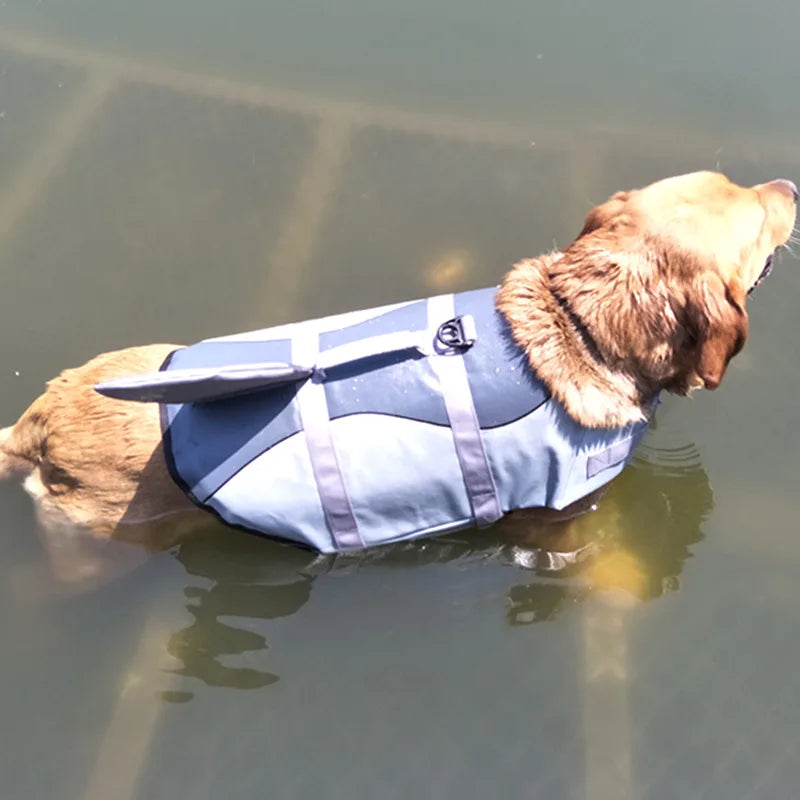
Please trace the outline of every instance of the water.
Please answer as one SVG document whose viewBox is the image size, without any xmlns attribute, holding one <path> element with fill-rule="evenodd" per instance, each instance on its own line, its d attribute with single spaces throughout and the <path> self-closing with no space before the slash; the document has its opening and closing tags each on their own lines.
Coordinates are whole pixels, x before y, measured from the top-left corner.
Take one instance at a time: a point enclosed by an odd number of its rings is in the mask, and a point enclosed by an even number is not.
<svg viewBox="0 0 800 800">
<path fill-rule="evenodd" d="M 217 527 L 89 589 L 71 590 L 56 582 L 27 497 L 17 486 L 0 486 L 0 584 L 4 609 L 0 789 L 3 797 L 386 797 L 709 798 L 794 796 L 800 775 L 793 746 L 797 725 L 796 457 L 800 437 L 793 424 L 800 371 L 795 338 L 800 265 L 787 254 L 751 302 L 751 339 L 718 393 L 666 402 L 638 457 L 587 524 L 602 553 L 572 578 L 542 579 L 523 567 L 498 532 L 451 538 L 335 563 Z M 625 0 L 604 4 L 346 3 L 8 2 L 0 9 L 0 421 L 11 422 L 55 373 L 102 350 L 149 341 L 184 341 L 292 319 L 495 283 L 513 260 L 570 241 L 588 208 L 612 192 L 681 171 L 719 165 L 740 183 L 800 175 L 794 41 L 798 10 L 785 4 L 677 3 L 656 10 Z"/>
</svg>

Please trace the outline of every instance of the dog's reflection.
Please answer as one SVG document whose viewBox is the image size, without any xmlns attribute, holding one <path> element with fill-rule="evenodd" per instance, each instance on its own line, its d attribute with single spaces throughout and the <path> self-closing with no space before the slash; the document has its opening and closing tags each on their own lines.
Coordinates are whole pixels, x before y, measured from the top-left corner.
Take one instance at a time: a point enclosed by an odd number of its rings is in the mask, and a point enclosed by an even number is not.
<svg viewBox="0 0 800 800">
<path fill-rule="evenodd" d="M 713 508 L 713 494 L 706 474 L 693 447 L 661 450 L 640 446 L 637 456 L 615 483 L 596 511 L 577 520 L 577 527 L 587 539 L 592 555 L 576 567 L 568 567 L 552 580 L 536 580 L 511 587 L 508 593 L 507 620 L 513 626 L 553 619 L 559 611 L 579 601 L 589 593 L 599 590 L 613 590 L 643 601 L 679 589 L 679 576 L 691 546 L 702 538 L 702 524 Z"/>
<path fill-rule="evenodd" d="M 355 556 L 323 556 L 225 530 L 211 530 L 183 542 L 175 554 L 190 575 L 202 579 L 185 590 L 193 623 L 171 636 L 168 648 L 181 665 L 175 672 L 219 687 L 258 688 L 278 680 L 278 675 L 251 667 L 231 666 L 233 660 L 267 648 L 265 636 L 252 630 L 252 621 L 292 616 L 311 598 L 313 583 L 332 573 L 374 567 L 405 569 L 434 564 L 451 564 L 460 569 L 479 560 L 509 565 L 525 580 L 508 588 L 505 613 L 509 624 L 515 626 L 553 619 L 559 612 L 580 602 L 588 594 L 601 588 L 644 600 L 676 589 L 690 546 L 702 538 L 702 523 L 714 505 L 709 481 L 693 447 L 666 450 L 641 447 L 635 460 L 614 483 L 596 510 L 571 521 L 567 540 L 560 543 L 551 528 L 524 519 L 505 521 L 489 530 L 370 550 Z"/>
</svg>

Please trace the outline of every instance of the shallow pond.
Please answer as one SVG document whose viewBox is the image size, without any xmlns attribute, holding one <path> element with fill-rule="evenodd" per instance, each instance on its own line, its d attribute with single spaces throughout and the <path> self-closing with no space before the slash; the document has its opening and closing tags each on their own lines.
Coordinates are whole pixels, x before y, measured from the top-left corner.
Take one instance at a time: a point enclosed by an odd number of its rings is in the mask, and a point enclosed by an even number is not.
<svg viewBox="0 0 800 800">
<path fill-rule="evenodd" d="M 322 560 L 220 526 L 88 589 L 58 582 L 26 496 L 18 486 L 0 485 L 0 585 L 2 616 L 0 792 L 3 798 L 408 798 L 789 798 L 798 794 L 798 626 L 800 622 L 796 409 L 800 388 L 796 311 L 800 298 L 800 264 L 787 252 L 751 303 L 751 339 L 718 393 L 665 402 L 634 462 L 611 489 L 620 517 L 594 516 L 603 551 L 591 570 L 558 579 L 536 576 L 496 532 L 455 536 L 356 559 Z M 627 0 L 606 3 L 344 2 L 46 2 L 0 3 L 0 421 L 8 425 L 54 374 L 103 350 L 152 341 L 185 341 L 322 314 L 496 283 L 513 260 L 569 242 L 589 207 L 614 192 L 678 172 L 719 167 L 740 183 L 800 176 L 797 43 L 800 9 L 779 3 L 672 3 L 656 9 Z"/>
</svg>

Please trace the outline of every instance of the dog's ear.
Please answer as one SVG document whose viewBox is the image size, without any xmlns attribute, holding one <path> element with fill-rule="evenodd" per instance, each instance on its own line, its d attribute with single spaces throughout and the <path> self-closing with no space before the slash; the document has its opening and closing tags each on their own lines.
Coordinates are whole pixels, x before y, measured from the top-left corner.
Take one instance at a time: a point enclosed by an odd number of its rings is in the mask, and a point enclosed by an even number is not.
<svg viewBox="0 0 800 800">
<path fill-rule="evenodd" d="M 689 323 L 692 335 L 697 344 L 697 358 L 695 370 L 707 389 L 715 389 L 720 385 L 729 362 L 742 348 L 746 340 L 748 331 L 748 319 L 745 307 L 745 290 L 738 278 L 734 278 L 726 284 L 716 272 L 706 272 L 695 279 L 688 305 Z"/>
<path fill-rule="evenodd" d="M 582 237 L 602 227 L 612 227 L 623 220 L 628 221 L 625 215 L 625 206 L 632 192 L 617 192 L 607 201 L 593 208 L 586 216 L 583 228 L 578 237 Z"/>
</svg>

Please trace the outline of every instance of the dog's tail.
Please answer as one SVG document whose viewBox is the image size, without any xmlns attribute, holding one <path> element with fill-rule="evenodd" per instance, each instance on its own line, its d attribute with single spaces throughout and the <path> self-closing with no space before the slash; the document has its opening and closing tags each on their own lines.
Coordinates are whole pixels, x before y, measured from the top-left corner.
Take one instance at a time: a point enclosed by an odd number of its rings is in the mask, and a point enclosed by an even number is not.
<svg viewBox="0 0 800 800">
<path fill-rule="evenodd" d="M 0 429 L 0 479 L 18 476 L 23 477 L 31 472 L 36 464 L 36 460 L 33 456 L 33 448 L 21 446 L 18 429 L 19 421 L 16 425 Z M 28 435 L 24 439 L 29 439 Z"/>
</svg>

